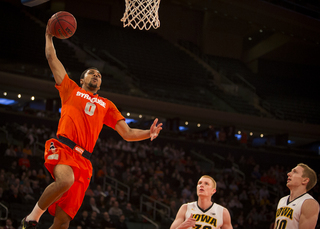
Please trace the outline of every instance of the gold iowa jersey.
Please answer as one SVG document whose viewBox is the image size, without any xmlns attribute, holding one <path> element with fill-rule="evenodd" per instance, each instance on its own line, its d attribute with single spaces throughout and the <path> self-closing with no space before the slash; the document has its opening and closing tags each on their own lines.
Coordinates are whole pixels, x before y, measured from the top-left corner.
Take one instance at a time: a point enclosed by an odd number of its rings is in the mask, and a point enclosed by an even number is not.
<svg viewBox="0 0 320 229">
<path fill-rule="evenodd" d="M 186 204 L 188 205 L 187 206 L 187 210 L 185 216 L 185 218 L 189 218 L 192 213 L 194 218 L 196 219 L 196 224 L 195 229 L 207 229 L 220 228 L 223 224 L 223 209 L 225 208 L 218 204 L 214 203 L 213 203 L 211 207 L 205 210 L 202 209 L 198 207 L 197 201 Z"/>
<path fill-rule="evenodd" d="M 282 198 L 280 200 L 278 204 L 275 223 L 276 225 L 276 229 L 298 229 L 299 227 L 299 221 L 301 213 L 301 207 L 305 200 L 310 199 L 314 199 L 312 196 L 307 193 L 306 193 L 290 202 L 289 201 L 289 195 Z"/>
</svg>

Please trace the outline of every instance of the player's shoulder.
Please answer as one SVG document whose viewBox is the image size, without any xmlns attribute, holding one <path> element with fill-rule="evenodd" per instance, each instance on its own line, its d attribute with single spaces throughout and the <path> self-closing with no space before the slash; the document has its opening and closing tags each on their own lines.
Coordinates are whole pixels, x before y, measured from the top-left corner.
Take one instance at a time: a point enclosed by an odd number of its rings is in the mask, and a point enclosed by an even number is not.
<svg viewBox="0 0 320 229">
<path fill-rule="evenodd" d="M 224 210 L 228 211 L 229 210 L 225 207 L 219 204 L 215 203 L 213 205 L 214 208 L 223 210 L 224 212 Z"/>
<path fill-rule="evenodd" d="M 98 98 L 99 99 L 112 106 L 112 105 L 115 106 L 115 105 L 112 101 L 107 98 L 103 96 L 98 93 L 97 92 Z"/>
<path fill-rule="evenodd" d="M 188 202 L 181 205 L 180 209 L 182 209 L 186 211 L 189 209 L 195 209 L 197 206 L 197 202 L 195 201 L 193 202 Z"/>
<path fill-rule="evenodd" d="M 197 202 L 195 201 L 191 202 L 188 202 L 183 204 L 182 206 L 185 205 L 186 207 L 189 206 L 196 206 L 197 204 Z"/>
<path fill-rule="evenodd" d="M 215 206 L 223 207 L 223 206 L 215 202 L 212 204 Z"/>
<path fill-rule="evenodd" d="M 303 204 L 309 206 L 309 204 L 316 205 L 320 206 L 319 205 L 319 202 L 314 198 L 310 195 L 309 197 L 305 199 Z"/>
<path fill-rule="evenodd" d="M 318 201 L 311 195 L 308 193 L 306 193 L 300 197 L 301 199 L 300 201 L 304 204 L 302 205 L 307 205 L 311 204 L 315 205 L 319 205 Z"/>
<path fill-rule="evenodd" d="M 64 74 L 66 75 L 64 76 L 62 82 L 59 84 L 56 83 L 55 86 L 59 91 L 67 90 L 68 92 L 71 88 L 71 90 L 78 90 L 78 89 L 80 90 L 81 88 L 77 83 L 68 76 L 68 74 Z"/>
<path fill-rule="evenodd" d="M 63 79 L 62 83 L 72 83 L 78 85 L 68 74 L 69 73 L 66 73 Z"/>
<path fill-rule="evenodd" d="M 187 212 L 188 208 L 188 203 L 184 203 L 186 204 L 182 204 L 179 209 L 179 213 L 180 211 L 183 215 L 184 214 Z"/>
<path fill-rule="evenodd" d="M 60 84 L 55 84 L 58 86 L 67 84 L 74 83 L 76 84 L 69 76 L 67 73 L 63 76 L 63 79 Z"/>
<path fill-rule="evenodd" d="M 312 199 L 316 201 L 317 203 L 317 201 L 311 194 L 307 193 L 304 195 L 306 199 Z"/>
<path fill-rule="evenodd" d="M 320 207 L 318 202 L 317 200 L 313 198 L 311 198 L 304 200 L 304 202 L 302 204 L 301 208 L 301 212 L 304 214 L 312 214 L 316 213 L 319 214 Z"/>
<path fill-rule="evenodd" d="M 113 104 L 112 101 L 111 101 L 108 99 L 99 95 L 99 99 L 100 99 L 107 103 Z"/>
</svg>

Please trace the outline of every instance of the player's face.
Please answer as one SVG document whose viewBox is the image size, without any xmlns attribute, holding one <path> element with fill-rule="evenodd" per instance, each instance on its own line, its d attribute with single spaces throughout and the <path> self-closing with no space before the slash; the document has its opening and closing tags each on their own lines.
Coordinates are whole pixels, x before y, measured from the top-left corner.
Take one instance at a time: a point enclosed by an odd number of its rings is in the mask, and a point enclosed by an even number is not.
<svg viewBox="0 0 320 229">
<path fill-rule="evenodd" d="M 203 177 L 198 181 L 197 190 L 197 195 L 200 196 L 212 196 L 216 191 L 217 190 L 213 187 L 213 183 L 211 179 L 204 177 Z"/>
<path fill-rule="evenodd" d="M 295 187 L 299 186 L 305 182 L 306 182 L 308 178 L 304 177 L 303 176 L 302 178 L 304 169 L 300 166 L 297 166 L 291 170 L 287 175 L 288 176 L 287 181 L 287 187 Z"/>
<path fill-rule="evenodd" d="M 82 83 L 83 85 L 91 90 L 99 90 L 101 85 L 102 79 L 101 75 L 99 71 L 95 69 L 89 69 L 86 73 L 84 77 L 84 79 L 82 79 Z"/>
</svg>

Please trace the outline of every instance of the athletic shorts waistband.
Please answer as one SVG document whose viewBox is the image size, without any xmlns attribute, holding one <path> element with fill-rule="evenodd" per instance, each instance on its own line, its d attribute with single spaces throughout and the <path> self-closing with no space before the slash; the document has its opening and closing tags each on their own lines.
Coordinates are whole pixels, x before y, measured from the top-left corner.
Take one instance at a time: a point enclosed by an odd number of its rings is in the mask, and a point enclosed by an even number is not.
<svg viewBox="0 0 320 229">
<path fill-rule="evenodd" d="M 58 141 L 68 146 L 68 147 L 82 155 L 83 157 L 89 160 L 90 160 L 91 154 L 90 152 L 86 150 L 79 146 L 71 140 L 65 137 L 61 136 L 59 136 L 58 139 Z"/>
</svg>

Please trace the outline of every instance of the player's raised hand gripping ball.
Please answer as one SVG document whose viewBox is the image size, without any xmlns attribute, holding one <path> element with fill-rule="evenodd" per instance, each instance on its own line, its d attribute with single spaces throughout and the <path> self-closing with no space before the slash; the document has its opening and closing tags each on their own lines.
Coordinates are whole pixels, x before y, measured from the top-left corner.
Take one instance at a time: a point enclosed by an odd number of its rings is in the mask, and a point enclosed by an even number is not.
<svg viewBox="0 0 320 229">
<path fill-rule="evenodd" d="M 59 11 L 52 16 L 48 22 L 48 27 L 50 34 L 60 39 L 66 39 L 72 37 L 75 32 L 77 28 L 77 23 L 75 18 L 71 13 L 64 11 Z"/>
</svg>

